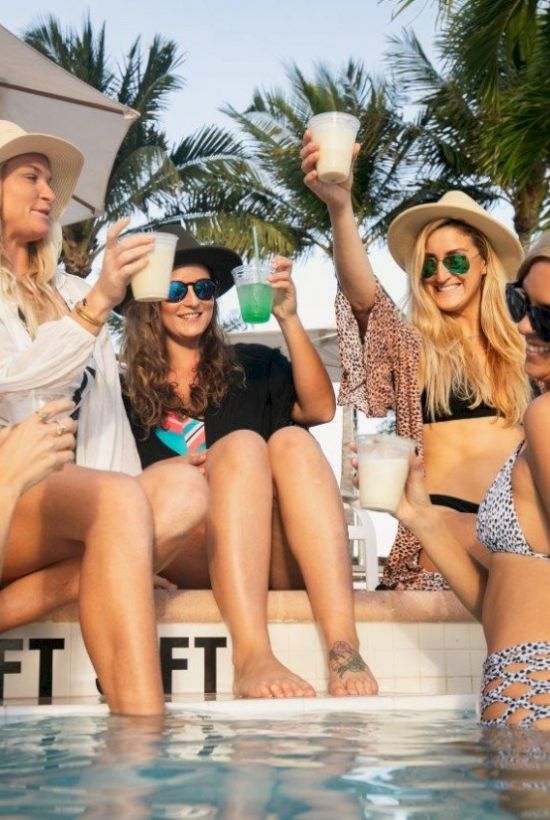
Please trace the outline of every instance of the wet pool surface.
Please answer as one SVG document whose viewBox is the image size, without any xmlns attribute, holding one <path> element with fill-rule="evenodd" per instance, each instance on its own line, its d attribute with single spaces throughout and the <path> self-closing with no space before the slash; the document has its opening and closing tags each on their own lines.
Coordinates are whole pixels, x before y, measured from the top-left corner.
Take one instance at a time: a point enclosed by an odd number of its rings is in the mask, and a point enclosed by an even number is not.
<svg viewBox="0 0 550 820">
<path fill-rule="evenodd" d="M 431 713 L 391 712 L 376 714 L 330 712 L 292 719 L 238 719 L 187 713 L 181 709 L 161 719 L 131 719 L 101 715 L 84 716 L 12 717 L 0 727 L 0 816 L 48 818 L 52 816 L 118 818 L 330 818 L 336 820 L 365 817 L 434 818 L 550 817 L 550 733 L 527 730 L 498 729 L 481 731 L 471 713 Z"/>
</svg>

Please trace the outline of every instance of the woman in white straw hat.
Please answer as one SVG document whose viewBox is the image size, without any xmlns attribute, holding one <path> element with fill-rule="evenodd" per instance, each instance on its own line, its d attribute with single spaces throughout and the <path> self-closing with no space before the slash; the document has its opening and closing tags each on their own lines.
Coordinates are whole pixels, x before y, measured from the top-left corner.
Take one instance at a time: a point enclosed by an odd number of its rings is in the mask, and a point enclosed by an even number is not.
<svg viewBox="0 0 550 820">
<path fill-rule="evenodd" d="M 122 403 L 116 359 L 104 324 L 112 307 L 120 301 L 133 274 L 143 268 L 153 240 L 142 236 L 118 237 L 128 221 L 122 220 L 110 228 L 102 271 L 94 287 L 57 269 L 61 233 L 58 221 L 69 200 L 82 166 L 82 156 L 75 146 L 49 135 L 27 133 L 12 122 L 0 121 L 0 415 L 7 423 L 15 421 L 12 407 L 38 393 L 59 394 L 71 399 L 37 411 L 39 420 L 61 440 L 73 434 L 74 424 L 51 414 L 74 407 L 72 415 L 79 417 L 75 462 L 25 491 L 15 504 L 5 551 L 0 594 L 0 631 L 40 617 L 55 606 L 78 597 L 82 634 L 109 706 L 114 711 L 129 714 L 159 714 L 164 708 L 157 646 L 152 581 L 153 567 L 168 562 L 188 531 L 203 519 L 206 503 L 205 479 L 189 465 L 175 465 L 153 477 L 140 473 L 140 463 Z M 169 489 L 178 486 L 177 500 Z"/>
<path fill-rule="evenodd" d="M 481 694 L 481 724 L 487 726 L 512 724 L 550 730 L 550 625 L 547 614 L 550 579 L 550 440 L 547 434 L 550 412 L 550 232 L 538 242 L 520 267 L 516 281 L 506 286 L 506 297 L 510 313 L 526 343 L 525 369 L 529 376 L 538 382 L 543 393 L 531 402 L 524 416 L 524 438 L 514 448 L 481 502 L 477 519 L 477 535 L 483 547 L 479 564 L 472 563 L 461 550 L 454 533 L 426 492 L 421 458 L 413 459 L 406 489 L 396 514 L 419 539 L 429 555 L 467 607 L 482 621 L 489 654 L 484 664 Z"/>
<path fill-rule="evenodd" d="M 395 409 L 397 433 L 414 439 L 424 456 L 428 487 L 433 502 L 440 505 L 459 541 L 475 555 L 478 548 L 474 527 L 478 503 L 506 457 L 521 436 L 520 423 L 528 401 L 529 387 L 523 369 L 523 344 L 505 309 L 504 282 L 513 277 L 524 254 L 516 236 L 461 191 L 450 191 L 437 202 L 408 209 L 394 220 L 387 235 L 390 253 L 409 275 L 410 317 L 406 321 L 377 281 L 357 230 L 351 202 L 352 175 L 342 184 L 324 184 L 317 179 L 318 148 L 307 131 L 301 156 L 306 185 L 327 205 L 333 229 L 334 258 L 339 284 L 336 308 L 343 372 L 339 402 L 353 405 L 369 416 L 385 416 L 389 408 Z M 439 589 L 447 586 L 412 534 L 401 526 L 384 568 L 383 586 L 387 588 Z"/>
</svg>

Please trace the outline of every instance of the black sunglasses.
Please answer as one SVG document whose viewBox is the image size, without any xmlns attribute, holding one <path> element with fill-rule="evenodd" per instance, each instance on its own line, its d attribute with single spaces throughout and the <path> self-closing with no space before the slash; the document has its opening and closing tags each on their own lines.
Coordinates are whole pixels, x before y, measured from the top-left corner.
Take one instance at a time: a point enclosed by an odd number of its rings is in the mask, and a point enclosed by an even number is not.
<svg viewBox="0 0 550 820">
<path fill-rule="evenodd" d="M 530 304 L 528 297 L 522 288 L 520 283 L 514 282 L 506 284 L 506 301 L 509 312 L 514 322 L 518 323 L 527 315 L 534 331 L 537 337 L 541 340 L 546 342 L 550 342 L 550 307 L 534 306 Z"/>
<path fill-rule="evenodd" d="M 211 300 L 215 296 L 216 290 L 216 283 L 213 279 L 204 278 L 196 281 L 187 283 L 182 281 L 175 280 L 170 283 L 168 295 L 166 301 L 170 303 L 174 303 L 181 302 L 187 295 L 189 287 L 192 287 L 194 292 L 198 299 L 205 301 Z"/>
<path fill-rule="evenodd" d="M 470 260 L 465 254 L 459 253 L 451 253 L 443 258 L 442 263 L 449 272 L 454 275 L 464 275 L 470 270 Z M 427 279 L 432 278 L 437 272 L 439 261 L 435 256 L 426 256 L 423 265 L 421 272 L 421 279 Z"/>
</svg>

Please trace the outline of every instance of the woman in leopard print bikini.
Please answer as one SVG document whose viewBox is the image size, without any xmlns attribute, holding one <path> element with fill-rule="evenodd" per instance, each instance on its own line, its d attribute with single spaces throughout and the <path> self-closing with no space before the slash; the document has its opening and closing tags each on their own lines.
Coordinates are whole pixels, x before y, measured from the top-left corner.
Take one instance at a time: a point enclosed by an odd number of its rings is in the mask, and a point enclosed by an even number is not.
<svg viewBox="0 0 550 820">
<path fill-rule="evenodd" d="M 477 536 L 483 545 L 482 566 L 461 551 L 454 535 L 426 492 L 421 459 L 415 458 L 397 515 L 419 539 L 429 555 L 466 606 L 482 621 L 489 653 L 484 665 L 481 698 L 481 724 L 487 726 L 510 724 L 550 730 L 550 625 L 546 616 L 550 583 L 550 440 L 547 432 L 550 412 L 550 233 L 546 233 L 521 266 L 516 282 L 508 285 L 506 294 L 510 312 L 526 342 L 526 372 L 545 392 L 531 403 L 524 417 L 524 440 L 516 446 L 481 502 L 477 522 Z"/>
<path fill-rule="evenodd" d="M 307 131 L 301 155 L 306 184 L 327 206 L 333 229 L 334 258 L 339 284 L 336 312 L 343 372 L 339 400 L 371 416 L 384 416 L 391 407 L 396 411 L 397 433 L 414 439 L 424 457 L 427 484 L 433 503 L 438 504 L 455 539 L 475 556 L 479 549 L 474 527 L 478 503 L 511 450 L 522 438 L 521 421 L 529 399 L 529 386 L 523 370 L 523 343 L 504 306 L 504 282 L 513 276 L 524 254 L 516 236 L 465 194 L 452 190 L 437 202 L 408 209 L 394 220 L 388 234 L 389 251 L 409 276 L 410 317 L 405 319 L 383 290 L 372 269 L 356 226 L 351 199 L 352 175 L 341 184 L 322 184 L 317 177 L 318 148 Z M 448 586 L 412 533 L 401 525 L 385 566 L 383 587 L 399 589 L 442 589 Z"/>
</svg>

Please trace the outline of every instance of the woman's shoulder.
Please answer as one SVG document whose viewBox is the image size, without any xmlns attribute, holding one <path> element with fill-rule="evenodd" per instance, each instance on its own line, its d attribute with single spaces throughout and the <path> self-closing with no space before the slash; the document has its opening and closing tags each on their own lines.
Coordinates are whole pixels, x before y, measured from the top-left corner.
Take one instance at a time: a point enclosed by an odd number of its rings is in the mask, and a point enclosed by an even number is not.
<svg viewBox="0 0 550 820">
<path fill-rule="evenodd" d="M 524 418 L 524 426 L 527 439 L 547 438 L 548 424 L 550 420 L 550 392 L 542 394 L 531 401 L 526 411 Z"/>
<path fill-rule="evenodd" d="M 263 363 L 268 363 L 279 357 L 285 358 L 278 348 L 273 348 L 266 345 L 255 343 L 238 343 L 234 345 L 230 345 L 233 349 L 236 357 L 239 362 L 245 366 L 248 364 Z"/>
</svg>

